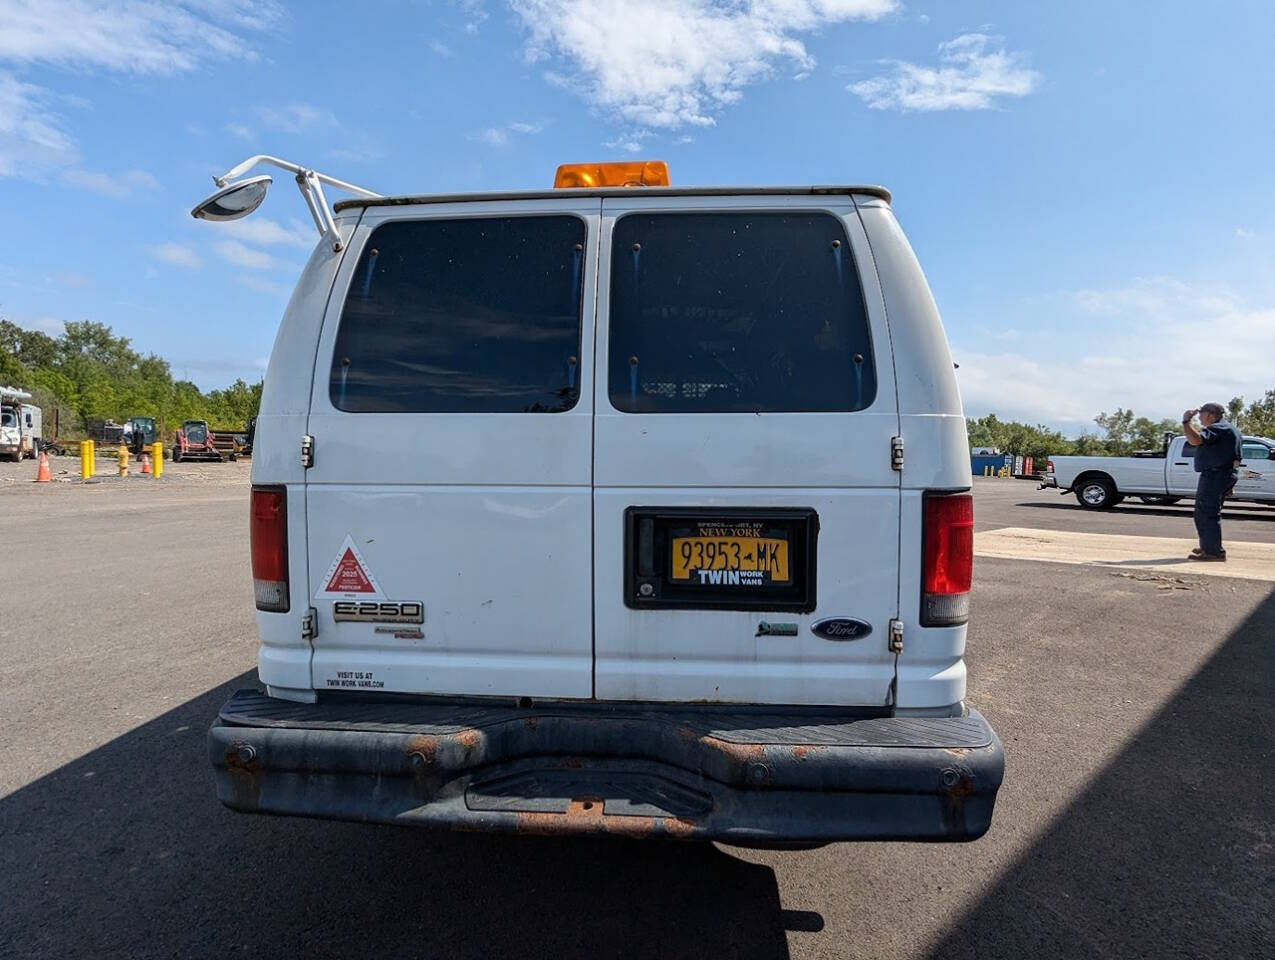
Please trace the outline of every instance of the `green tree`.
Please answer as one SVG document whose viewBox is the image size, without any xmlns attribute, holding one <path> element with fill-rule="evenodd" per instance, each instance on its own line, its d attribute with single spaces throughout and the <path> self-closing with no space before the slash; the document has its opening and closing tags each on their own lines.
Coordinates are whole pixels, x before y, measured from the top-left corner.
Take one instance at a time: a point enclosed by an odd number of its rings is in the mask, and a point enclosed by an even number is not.
<svg viewBox="0 0 1275 960">
<path fill-rule="evenodd" d="M 1275 438 L 1275 390 L 1267 390 L 1263 398 L 1249 404 L 1241 417 L 1236 420 L 1236 424 L 1243 432 L 1253 435 Z"/>
<path fill-rule="evenodd" d="M 1083 456 L 1100 456 L 1108 453 L 1102 439 L 1091 433 L 1083 433 L 1071 443 L 1071 451 L 1074 455 Z"/>
<path fill-rule="evenodd" d="M 1043 425 L 1031 425 L 1014 421 L 1001 421 L 993 414 L 980 418 L 967 421 L 967 429 L 972 447 L 994 447 L 1005 453 L 1042 460 L 1050 455 L 1068 452 L 1070 446 L 1062 434 Z"/>
<path fill-rule="evenodd" d="M 1131 452 L 1134 436 L 1134 415 L 1132 411 L 1118 408 L 1114 414 L 1108 414 L 1104 411 L 1094 418 L 1095 423 L 1104 431 L 1104 444 L 1109 455 L 1124 456 Z"/>
<path fill-rule="evenodd" d="M 1132 423 L 1132 448 L 1139 450 L 1158 450 L 1163 448 L 1165 433 L 1176 434 L 1181 432 L 1180 424 L 1177 420 L 1170 418 L 1156 422 L 1144 417 L 1139 417 Z"/>
<path fill-rule="evenodd" d="M 58 410 L 58 434 L 65 439 L 94 419 L 123 420 L 132 416 L 155 416 L 163 436 L 169 434 L 183 419 L 205 419 L 217 426 L 239 428 L 258 411 L 262 385 L 237 381 L 226 389 L 204 394 L 191 382 L 174 382 L 168 362 L 154 354 L 140 355 L 125 337 L 116 336 L 109 326 L 90 321 L 68 323 L 63 334 L 54 338 L 38 331 L 29 331 L 0 319 L 0 383 L 32 390 L 42 408 Z M 47 431 L 52 432 L 51 417 L 46 413 Z"/>
</svg>

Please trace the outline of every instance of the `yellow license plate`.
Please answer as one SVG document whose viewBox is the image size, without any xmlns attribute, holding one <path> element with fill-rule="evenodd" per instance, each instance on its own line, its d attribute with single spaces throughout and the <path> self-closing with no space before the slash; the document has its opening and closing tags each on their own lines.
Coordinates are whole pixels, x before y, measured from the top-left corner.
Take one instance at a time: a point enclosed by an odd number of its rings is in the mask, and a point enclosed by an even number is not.
<svg viewBox="0 0 1275 960">
<path fill-rule="evenodd" d="M 672 538 L 672 580 L 692 580 L 707 584 L 786 583 L 790 581 L 788 540 L 776 538 L 727 536 L 723 537 L 692 536 Z"/>
</svg>

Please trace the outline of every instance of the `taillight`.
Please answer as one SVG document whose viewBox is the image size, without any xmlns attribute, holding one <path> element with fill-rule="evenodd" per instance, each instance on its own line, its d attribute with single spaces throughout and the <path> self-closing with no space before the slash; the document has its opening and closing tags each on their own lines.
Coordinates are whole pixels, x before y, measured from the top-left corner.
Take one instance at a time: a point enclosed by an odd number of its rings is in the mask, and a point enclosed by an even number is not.
<svg viewBox="0 0 1275 960">
<path fill-rule="evenodd" d="M 971 494 L 928 494 L 924 497 L 922 596 L 921 622 L 923 626 L 947 626 L 965 623 L 968 619 L 973 560 L 973 499 Z"/>
<path fill-rule="evenodd" d="M 250 523 L 251 558 L 256 606 L 258 610 L 274 612 L 287 612 L 289 607 L 287 540 L 287 514 L 286 491 L 283 487 L 254 487 L 251 492 Z"/>
<path fill-rule="evenodd" d="M 1050 475 L 1055 473 L 1055 465 L 1051 458 L 1050 460 L 1047 461 L 1047 471 Z"/>
</svg>

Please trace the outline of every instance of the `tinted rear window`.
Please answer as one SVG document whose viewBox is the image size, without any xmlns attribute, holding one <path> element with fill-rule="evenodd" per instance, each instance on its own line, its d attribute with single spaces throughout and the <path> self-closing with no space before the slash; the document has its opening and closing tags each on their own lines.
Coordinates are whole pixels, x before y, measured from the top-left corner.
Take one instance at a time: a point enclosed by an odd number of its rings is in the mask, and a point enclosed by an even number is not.
<svg viewBox="0 0 1275 960">
<path fill-rule="evenodd" d="M 344 305 L 332 361 L 329 398 L 337 409 L 354 412 L 559 412 L 573 407 L 578 397 L 583 264 L 584 222 L 575 216 L 508 217 L 390 222 L 377 227 L 366 242 Z"/>
<path fill-rule="evenodd" d="M 862 291 L 842 221 L 829 213 L 630 214 L 617 221 L 614 232 L 610 302 L 609 394 L 613 405 L 621 411 L 663 413 L 792 411 L 855 411 L 871 405 L 876 393 L 875 371 Z"/>
</svg>

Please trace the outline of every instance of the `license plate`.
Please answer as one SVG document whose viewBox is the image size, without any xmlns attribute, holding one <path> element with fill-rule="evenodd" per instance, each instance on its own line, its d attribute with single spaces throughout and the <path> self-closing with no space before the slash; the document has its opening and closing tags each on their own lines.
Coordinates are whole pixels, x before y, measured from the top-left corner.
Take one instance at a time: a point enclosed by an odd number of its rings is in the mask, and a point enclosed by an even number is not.
<svg viewBox="0 0 1275 960">
<path fill-rule="evenodd" d="M 802 507 L 768 508 L 734 507 L 631 507 L 625 510 L 625 604 L 634 609 L 763 610 L 773 612 L 809 612 L 816 607 L 816 573 L 818 517 L 813 509 Z"/>
<path fill-rule="evenodd" d="M 788 540 L 770 537 L 730 535 L 724 536 L 704 536 L 675 537 L 671 542 L 671 575 L 673 580 L 696 581 L 707 584 L 765 585 L 769 583 L 786 584 L 791 582 Z"/>
</svg>

